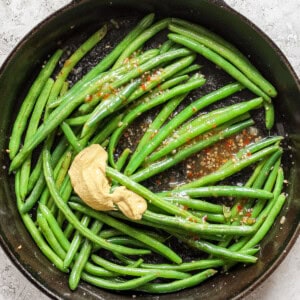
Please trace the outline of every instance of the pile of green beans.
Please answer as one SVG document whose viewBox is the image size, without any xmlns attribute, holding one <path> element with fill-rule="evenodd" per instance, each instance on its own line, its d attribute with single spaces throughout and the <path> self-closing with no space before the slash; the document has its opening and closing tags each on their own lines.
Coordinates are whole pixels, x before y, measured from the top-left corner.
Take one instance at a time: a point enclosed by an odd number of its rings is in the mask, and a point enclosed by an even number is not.
<svg viewBox="0 0 300 300">
<path fill-rule="evenodd" d="M 266 108 L 266 128 L 270 129 L 274 122 L 274 110 L 270 99 L 278 94 L 275 89 L 237 48 L 206 28 L 180 19 L 168 18 L 153 23 L 155 15 L 149 14 L 137 24 L 117 46 L 81 79 L 69 89 L 68 76 L 76 65 L 97 45 L 105 47 L 108 26 L 104 25 L 88 39 L 65 61 L 61 62 L 62 50 L 57 50 L 39 73 L 22 104 L 14 124 L 9 144 L 10 170 L 15 177 L 15 190 L 17 207 L 24 224 L 41 251 L 55 267 L 69 275 L 69 288 L 74 291 L 82 280 L 101 288 L 111 290 L 129 290 L 150 293 L 169 293 L 195 286 L 217 273 L 220 268 L 228 269 L 236 263 L 253 264 L 260 258 L 254 255 L 259 251 L 259 244 L 276 220 L 285 202 L 285 196 L 282 192 L 284 179 L 281 160 L 280 136 L 269 136 L 244 145 L 213 171 L 199 177 L 189 178 L 166 190 L 158 183 L 155 188 L 151 188 L 151 180 L 157 181 L 155 176 L 168 177 L 167 168 L 178 168 L 196 155 L 203 154 L 209 149 L 239 136 L 256 124 L 251 115 L 253 110 Z M 108 153 L 107 177 L 114 187 L 122 185 L 145 199 L 149 205 L 140 220 L 131 220 L 119 211 L 101 212 L 88 207 L 76 194 L 71 184 L 68 171 L 75 156 L 86 147 L 93 144 L 100 144 Z M 200 55 L 213 62 L 237 81 L 205 94 L 202 90 L 207 80 L 201 73 L 201 66 L 195 61 Z M 148 118 L 153 109 L 157 110 L 135 145 L 123 147 L 121 141 L 126 139 L 130 125 L 143 117 Z M 168 30 L 164 43 L 156 48 L 144 50 L 144 44 L 160 32 Z M 254 99 L 235 104 L 227 100 L 245 88 L 254 94 Z M 189 262 L 170 245 L 180 242 L 192 249 L 195 257 Z M 228 178 L 251 172 L 250 178 L 246 182 L 229 184 Z M 201 97 L 190 102 L 186 101 L 192 91 L 200 91 Z M 222 108 L 214 109 L 214 103 L 222 101 Z M 57 72 L 59 60 L 63 65 Z"/>
</svg>

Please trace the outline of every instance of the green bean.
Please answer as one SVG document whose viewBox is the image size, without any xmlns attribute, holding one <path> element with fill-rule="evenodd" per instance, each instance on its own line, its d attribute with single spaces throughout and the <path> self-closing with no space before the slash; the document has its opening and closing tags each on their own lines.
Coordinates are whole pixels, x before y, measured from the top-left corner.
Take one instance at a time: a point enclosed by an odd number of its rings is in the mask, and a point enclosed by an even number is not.
<svg viewBox="0 0 300 300">
<path fill-rule="evenodd" d="M 142 268 L 149 269 L 160 269 L 173 270 L 187 272 L 203 269 L 221 267 L 219 266 L 224 266 L 226 262 L 224 259 L 199 259 L 201 260 L 196 260 L 189 262 L 183 263 L 179 265 L 163 264 L 153 264 L 143 263 L 140 265 Z M 253 255 L 259 251 L 259 249 L 257 248 L 250 248 L 252 249 L 247 249 L 240 251 L 240 252 L 244 254 Z M 122 260 L 123 263 L 127 263 L 128 264 L 133 262 L 133 261 L 119 254 L 117 254 L 118 259 Z"/>
<path fill-rule="evenodd" d="M 146 157 L 148 155 L 160 145 L 162 141 L 172 133 L 174 129 L 179 126 L 198 111 L 203 108 L 234 93 L 242 89 L 242 85 L 236 83 L 235 84 L 231 84 L 198 99 L 188 106 L 171 120 L 165 126 L 152 140 L 150 144 L 139 151 L 139 152 L 135 151 L 130 160 L 125 170 L 125 174 L 130 175 L 137 169 Z"/>
<path fill-rule="evenodd" d="M 78 255 L 75 260 L 69 277 L 69 286 L 71 290 L 75 290 L 76 289 L 78 285 L 80 280 L 81 274 L 89 258 L 90 254 L 92 250 L 92 242 L 87 239 L 85 239 L 85 240 Z M 98 233 L 101 229 L 103 224 L 99 221 L 95 221 L 92 226 L 90 231 L 96 235 L 98 234 Z"/>
<path fill-rule="evenodd" d="M 149 293 L 169 293 L 178 291 L 186 288 L 195 286 L 209 278 L 217 273 L 217 271 L 212 269 L 209 269 L 194 275 L 188 278 L 174 281 L 169 283 L 159 283 L 145 284 L 142 286 L 137 288 L 137 290 Z"/>
<path fill-rule="evenodd" d="M 247 238 L 241 238 L 239 241 L 232 245 L 230 247 L 231 250 L 235 251 L 239 250 L 244 247 L 247 242 L 255 236 L 257 235 L 257 232 L 264 222 L 273 206 L 275 201 L 277 200 L 281 193 L 284 179 L 283 172 L 281 168 L 278 171 L 278 175 L 277 177 L 275 186 L 273 191 L 274 197 L 268 204 L 261 214 L 256 218 L 256 222 L 253 226 L 255 233 L 252 237 L 245 239 Z"/>
<path fill-rule="evenodd" d="M 32 191 L 36 184 L 42 172 L 42 158 L 43 157 L 39 156 L 38 160 L 30 175 L 28 182 L 27 191 L 27 193 L 30 193 Z"/>
<path fill-rule="evenodd" d="M 275 120 L 275 114 L 274 107 L 272 103 L 266 103 L 265 101 L 264 105 L 265 113 L 265 120 L 266 128 L 269 130 L 273 128 Z"/>
<path fill-rule="evenodd" d="M 171 152 L 178 147 L 188 142 L 193 138 L 218 126 L 233 119 L 238 116 L 242 115 L 250 110 L 258 108 L 262 103 L 262 98 L 257 98 L 252 100 L 245 102 L 229 106 L 215 110 L 205 115 L 203 115 L 194 120 L 189 123 L 185 124 L 177 131 L 173 135 L 167 143 L 163 147 L 152 154 L 152 159 L 156 160 L 162 157 Z"/>
<path fill-rule="evenodd" d="M 90 144 L 101 144 L 105 139 L 111 135 L 118 126 L 120 123 L 122 119 L 124 114 L 123 113 L 119 113 L 121 114 L 118 114 L 109 121 L 108 122 L 106 126 L 101 130 L 100 130 L 98 134 L 96 134 L 94 138 L 90 141 Z"/>
<path fill-rule="evenodd" d="M 194 223 L 192 218 L 187 220 L 180 217 L 174 217 L 161 214 L 153 213 L 148 210 L 144 212 L 143 217 L 144 220 L 152 222 L 155 224 L 159 223 L 166 225 L 171 227 L 169 228 L 177 228 L 186 230 L 188 232 L 208 234 L 217 234 L 232 235 L 236 234 L 241 235 L 248 235 L 254 233 L 253 227 L 244 225 L 240 226 L 227 225 L 219 224 L 204 224 Z"/>
<path fill-rule="evenodd" d="M 37 221 L 43 235 L 55 253 L 63 260 L 66 254 L 66 252 L 65 251 L 59 243 L 49 226 L 48 222 L 47 221 L 39 211 L 38 214 Z"/>
<path fill-rule="evenodd" d="M 187 238 L 186 237 L 175 234 L 176 237 L 186 243 L 190 246 L 212 255 L 232 261 L 248 263 L 255 263 L 257 260 L 257 258 L 251 255 L 241 253 L 233 251 L 213 244 L 203 240 L 195 240 Z"/>
<path fill-rule="evenodd" d="M 69 88 L 69 83 L 68 81 L 64 81 L 64 82 L 59 93 L 60 98 L 61 97 L 65 95 Z"/>
<path fill-rule="evenodd" d="M 75 229 L 73 225 L 71 223 L 67 223 L 66 228 L 64 230 L 64 235 L 67 236 L 65 237 L 69 239 L 72 235 Z M 79 212 L 75 212 L 75 215 L 77 219 L 80 219 L 82 216 L 83 215 Z"/>
<path fill-rule="evenodd" d="M 262 90 L 271 97 L 275 97 L 277 94 L 276 90 L 249 62 L 249 61 L 240 55 L 236 55 L 236 51 L 229 49 L 221 43 L 219 43 L 213 39 L 204 34 L 204 35 L 198 32 L 193 30 L 189 27 L 187 28 L 182 25 L 178 25 L 175 20 L 175 23 L 170 23 L 169 29 L 174 32 L 185 36 L 193 39 L 214 51 L 229 61 L 238 68 L 242 72 L 255 84 Z"/>
<path fill-rule="evenodd" d="M 225 218 L 224 214 L 216 214 L 204 212 L 196 211 L 193 210 L 192 213 L 197 217 L 202 219 L 204 224 L 204 222 L 220 223 L 223 224 L 226 222 L 226 218 Z M 214 238 L 213 236 L 212 240 L 216 240 L 215 236 Z M 205 239 L 210 240 L 210 238 L 208 237 Z M 224 240 L 222 237 L 221 240 Z"/>
<path fill-rule="evenodd" d="M 53 171 L 50 162 L 50 155 L 49 150 L 45 149 L 43 151 L 43 167 L 47 184 L 55 203 L 65 216 L 65 217 L 82 235 L 86 237 L 93 242 L 100 245 L 105 249 L 122 253 L 129 254 L 134 253 L 134 255 L 137 254 L 137 250 L 132 251 L 133 249 L 124 246 L 114 245 L 109 243 L 105 240 L 98 236 L 94 234 L 88 229 L 81 224 L 69 207 L 64 201 L 61 196 L 55 185 L 53 177 Z"/>
<path fill-rule="evenodd" d="M 119 171 L 121 171 L 124 166 L 125 165 L 128 158 L 131 153 L 131 150 L 129 148 L 125 148 L 119 157 L 116 163 L 116 169 Z"/>
<path fill-rule="evenodd" d="M 92 114 L 85 114 L 87 115 L 78 116 L 66 119 L 65 122 L 66 123 L 71 126 L 81 126 L 88 120 L 91 115 Z"/>
<path fill-rule="evenodd" d="M 59 164 L 56 166 L 54 172 L 56 188 L 60 190 L 62 186 L 68 172 L 70 165 L 72 161 L 72 156 L 73 156 L 71 151 L 66 151 L 65 155 L 61 157 L 63 157 L 62 163 L 60 168 L 58 168 Z M 48 197 L 48 202 L 46 202 L 48 207 L 51 207 L 53 201 L 51 197 L 49 199 Z M 40 203 L 43 202 L 41 198 Z M 57 175 L 55 174 L 56 172 L 55 171 L 57 171 Z"/>
<path fill-rule="evenodd" d="M 197 88 L 201 86 L 206 82 L 204 78 L 200 77 L 201 78 L 192 78 L 186 83 L 177 86 L 152 99 L 149 100 L 149 102 L 142 103 L 134 109 L 129 112 L 122 120 L 122 124 L 112 135 L 110 140 L 108 152 L 110 164 L 114 167 L 113 154 L 114 150 L 120 137 L 122 133 L 129 124 L 133 122 L 138 116 L 144 112 L 149 110 L 154 107 L 157 106 L 174 97 L 178 97 L 180 98 L 174 101 L 181 102 L 186 96 L 186 94 L 192 90 Z"/>
<path fill-rule="evenodd" d="M 129 265 L 128 266 L 128 267 L 137 268 L 142 264 L 144 260 L 141 258 L 139 259 L 133 263 Z"/>
<path fill-rule="evenodd" d="M 17 153 L 19 149 L 22 136 L 23 133 L 26 128 L 26 124 L 37 98 L 40 95 L 41 91 L 49 77 L 50 77 L 54 69 L 62 54 L 62 50 L 57 50 L 49 60 L 47 64 L 43 67 L 30 89 L 22 104 L 17 117 L 14 123 L 11 136 L 9 143 L 9 153 L 10 159 L 13 159 Z"/>
<path fill-rule="evenodd" d="M 43 217 L 47 222 L 49 226 L 57 240 L 65 251 L 68 251 L 70 244 L 67 238 L 65 237 L 63 232 L 61 228 L 58 224 L 56 220 L 49 209 L 44 205 L 41 202 L 39 205 L 39 209 Z M 69 266 L 63 266 L 66 268 Z"/>
<path fill-rule="evenodd" d="M 176 263 L 181 263 L 181 258 L 174 252 L 169 248 L 163 244 L 151 237 L 145 234 L 139 230 L 133 228 L 103 213 L 97 211 L 97 212 L 89 208 L 76 203 L 70 203 L 70 206 L 74 209 L 78 210 L 96 219 L 98 219 L 110 226 L 142 242 L 147 245 L 148 245 L 158 253 Z"/>
<path fill-rule="evenodd" d="M 82 235 L 77 231 L 76 231 L 73 238 L 71 243 L 68 249 L 63 263 L 65 268 L 68 268 L 72 262 L 80 246 L 82 239 Z M 91 219 L 89 216 L 83 216 L 81 220 L 82 225 L 86 227 L 88 227 L 88 225 Z"/>
<path fill-rule="evenodd" d="M 232 126 L 220 131 L 214 135 L 198 142 L 193 145 L 188 145 L 182 149 L 172 156 L 168 157 L 157 162 L 151 163 L 146 167 L 137 172 L 130 176 L 133 180 L 139 182 L 144 180 L 160 172 L 162 172 L 175 165 L 194 154 L 219 141 L 239 132 L 253 124 L 253 120 L 249 120 Z M 151 155 L 147 161 L 151 162 L 153 157 Z"/>
<path fill-rule="evenodd" d="M 23 203 L 20 196 L 19 189 L 20 180 L 19 179 L 20 173 L 18 170 L 15 177 L 15 192 L 17 200 L 17 207 L 23 222 L 26 228 L 35 242 L 36 244 L 44 255 L 61 271 L 64 272 L 68 271 L 63 267 L 63 262 L 59 256 L 51 249 L 45 241 L 41 233 L 38 228 L 37 228 L 35 223 L 31 218 L 29 214 L 21 212 L 22 205 Z"/>
<path fill-rule="evenodd" d="M 224 179 L 230 176 L 256 162 L 271 154 L 279 149 L 278 146 L 274 145 L 276 146 L 271 146 L 264 149 L 252 155 L 235 162 L 235 163 L 231 165 L 225 169 L 217 170 L 213 173 L 205 176 L 199 179 L 183 185 L 178 188 L 178 190 L 183 189 L 197 187 L 205 186 L 206 185 L 210 185 L 216 182 Z"/>
<path fill-rule="evenodd" d="M 107 25 L 105 25 L 97 31 L 82 44 L 64 63 L 63 67 L 60 71 L 57 76 L 48 101 L 48 105 L 50 104 L 56 99 L 60 92 L 63 86 L 66 79 L 73 68 L 96 44 L 104 38 L 107 32 Z"/>
<path fill-rule="evenodd" d="M 143 243 L 135 239 L 125 236 L 119 236 L 115 237 L 112 237 L 107 239 L 108 242 L 119 245 L 125 245 L 130 246 L 144 248 L 142 247 L 147 248 Z M 97 249 L 97 247 L 94 248 Z"/>
<path fill-rule="evenodd" d="M 133 42 L 128 45 L 123 52 L 119 57 L 113 66 L 112 69 L 113 70 L 119 67 L 123 64 L 123 61 L 139 48 L 148 40 L 155 35 L 160 31 L 168 27 L 169 24 L 171 19 L 170 18 L 166 18 L 166 19 L 161 20 L 151 26 L 141 33 Z"/>
<path fill-rule="evenodd" d="M 174 42 L 170 40 L 167 40 L 161 45 L 160 50 L 160 54 L 164 53 L 170 50 L 170 49 L 174 44 Z"/>
<path fill-rule="evenodd" d="M 151 274 L 156 273 L 157 277 L 159 278 L 163 278 L 182 279 L 190 277 L 190 275 L 189 274 L 177 271 L 170 270 L 170 271 L 166 270 L 152 269 L 134 268 L 126 266 L 118 265 L 111 262 L 102 258 L 102 257 L 96 255 L 92 255 L 91 258 L 93 262 L 110 271 L 121 275 L 138 276 L 144 276 L 148 274 Z"/>
<path fill-rule="evenodd" d="M 224 206 L 216 204 L 205 201 L 198 199 L 194 199 L 182 197 L 168 197 L 164 196 L 163 199 L 167 201 L 185 206 L 189 208 L 201 211 L 213 213 L 218 214 L 223 213 Z"/>
<path fill-rule="evenodd" d="M 87 262 L 84 269 L 88 274 L 97 276 L 98 277 L 117 277 L 117 274 L 114 273 L 106 270 L 105 269 L 90 263 L 91 262 Z"/>
<path fill-rule="evenodd" d="M 168 34 L 168 38 L 179 44 L 183 45 L 188 48 L 202 55 L 207 59 L 213 62 L 242 84 L 255 94 L 263 98 L 265 101 L 270 102 L 271 100 L 269 96 L 256 85 L 251 81 L 240 71 L 234 66 L 217 53 L 211 50 L 205 46 L 194 40 L 185 36 L 177 34 Z"/>
<path fill-rule="evenodd" d="M 255 234 L 248 242 L 243 248 L 245 248 L 254 247 L 251 245 L 255 245 L 257 244 L 263 239 L 274 223 L 277 216 L 280 212 L 285 202 L 286 198 L 282 193 L 277 199 L 274 204 L 262 225 L 261 226 Z"/>
<path fill-rule="evenodd" d="M 133 81 L 135 82 L 130 83 L 120 91 L 117 95 L 113 95 L 106 100 L 107 101 L 102 102 L 98 105 L 84 125 L 82 130 L 81 137 L 85 137 L 84 136 L 89 134 L 89 132 L 95 128 L 97 124 L 106 117 L 111 114 L 122 104 L 127 103 L 129 97 L 133 92 L 140 84 L 142 82 L 139 80 Z"/>
<path fill-rule="evenodd" d="M 191 73 L 191 72 L 198 71 L 201 67 L 201 66 L 197 64 L 192 64 L 194 65 L 191 65 L 180 71 L 175 75 L 178 76 L 179 76 Z"/>
<path fill-rule="evenodd" d="M 49 78 L 42 89 L 40 94 L 35 104 L 26 132 L 24 143 L 26 143 L 31 135 L 35 133 L 38 127 L 42 114 L 50 93 L 52 87 L 54 82 L 53 79 Z M 29 178 L 31 167 L 31 157 L 28 157 L 23 164 L 21 170 L 20 181 L 20 194 L 23 200 L 26 196 L 28 191 L 28 186 Z"/>
<path fill-rule="evenodd" d="M 199 188 L 182 189 L 181 188 L 179 192 L 175 191 L 177 190 L 160 193 L 160 195 L 167 196 L 174 196 L 187 195 L 191 197 L 238 197 L 255 198 L 267 200 L 273 198 L 273 193 L 269 192 L 262 189 L 253 188 L 249 188 L 241 186 L 223 186 L 217 185 L 219 186 L 197 187 Z"/>
<path fill-rule="evenodd" d="M 148 282 L 152 281 L 153 280 L 157 277 L 156 274 L 151 274 L 133 279 L 122 282 L 119 280 L 117 281 L 107 280 L 97 277 L 88 274 L 84 272 L 82 272 L 81 277 L 83 280 L 96 286 L 99 287 L 107 289 L 120 291 L 125 290 L 129 290 L 136 289 L 140 286 L 142 286 Z"/>
<path fill-rule="evenodd" d="M 75 152 L 79 153 L 82 149 L 82 146 L 71 128 L 70 127 L 66 122 L 62 122 L 62 123 L 60 126 L 65 136 L 69 143 L 75 151 Z"/>
</svg>

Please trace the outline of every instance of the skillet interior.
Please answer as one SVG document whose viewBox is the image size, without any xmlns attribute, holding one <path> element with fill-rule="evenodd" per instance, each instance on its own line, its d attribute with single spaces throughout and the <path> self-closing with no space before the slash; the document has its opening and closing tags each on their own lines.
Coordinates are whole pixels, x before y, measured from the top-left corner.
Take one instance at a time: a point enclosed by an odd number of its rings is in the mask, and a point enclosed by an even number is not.
<svg viewBox="0 0 300 300">
<path fill-rule="evenodd" d="M 276 127 L 281 129 L 282 115 L 288 120 L 285 125 L 289 136 L 293 154 L 293 164 L 286 176 L 290 182 L 288 189 L 289 197 L 285 213 L 287 220 L 283 227 L 279 231 L 280 224 L 276 223 L 272 231 L 262 244 L 261 260 L 254 266 L 232 270 L 229 275 L 220 275 L 197 288 L 171 295 L 177 299 L 195 299 L 199 297 L 217 299 L 231 298 L 244 293 L 269 273 L 283 256 L 283 250 L 289 248 L 296 236 L 296 231 L 299 220 L 299 189 L 293 181 L 297 178 L 299 170 L 298 140 L 300 116 L 299 106 L 296 99 L 299 98 L 299 84 L 286 61 L 278 50 L 251 24 L 227 8 L 217 5 L 213 2 L 177 1 L 143 1 L 142 5 L 134 1 L 126 1 L 126 8 L 123 1 L 81 1 L 80 3 L 71 5 L 47 20 L 22 41 L 4 66 L 0 75 L 0 83 L 2 115 L 0 120 L 1 132 L 1 150 L 6 148 L 11 125 L 11 121 L 14 117 L 16 103 L 22 99 L 22 93 L 31 83 L 27 78 L 33 78 L 37 71 L 32 66 L 38 67 L 45 58 L 47 54 L 58 47 L 57 42 L 61 40 L 70 39 L 75 43 L 84 37 L 80 34 L 84 31 L 85 36 L 100 24 L 112 18 L 133 20 L 151 11 L 157 12 L 161 16 L 176 16 L 198 22 L 214 30 L 239 47 L 244 53 L 249 54 L 252 61 L 269 80 L 274 83 L 279 92 L 279 96 L 276 100 L 276 108 L 279 122 Z M 0 223 L 1 242 L 16 264 L 46 292 L 54 297 L 60 297 L 78 299 L 84 296 L 102 299 L 120 299 L 120 296 L 82 284 L 76 292 L 71 295 L 67 286 L 67 277 L 53 268 L 41 254 L 30 238 L 19 218 L 15 205 L 12 182 L 7 173 L 1 174 L 0 203 L 2 217 Z M 9 166 L 6 154 L 2 150 L 1 155 L 1 166 Z M 229 79 L 221 76 L 219 84 Z M 17 251 L 18 245 L 22 245 L 22 249 Z M 160 296 L 161 300 L 170 296 Z M 153 297 L 149 296 L 143 298 L 150 299 Z M 111 40 L 117 41 L 117 37 Z M 91 26 L 87 24 L 98 24 Z"/>
</svg>

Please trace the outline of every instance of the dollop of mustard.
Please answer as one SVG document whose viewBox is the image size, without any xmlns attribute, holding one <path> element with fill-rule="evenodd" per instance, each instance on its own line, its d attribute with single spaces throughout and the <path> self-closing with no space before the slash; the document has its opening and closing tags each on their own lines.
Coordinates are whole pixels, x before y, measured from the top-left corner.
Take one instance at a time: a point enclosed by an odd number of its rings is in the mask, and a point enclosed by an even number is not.
<svg viewBox="0 0 300 300">
<path fill-rule="evenodd" d="M 106 176 L 107 153 L 99 144 L 93 144 L 79 152 L 74 159 L 68 172 L 74 190 L 77 194 L 87 205 L 96 210 L 105 211 L 116 210 L 116 207 L 125 215 L 129 218 L 135 220 L 140 220 L 147 207 L 147 203 L 145 199 L 123 186 L 116 187 L 112 193 L 110 193 L 111 187 L 109 180 Z"/>
</svg>

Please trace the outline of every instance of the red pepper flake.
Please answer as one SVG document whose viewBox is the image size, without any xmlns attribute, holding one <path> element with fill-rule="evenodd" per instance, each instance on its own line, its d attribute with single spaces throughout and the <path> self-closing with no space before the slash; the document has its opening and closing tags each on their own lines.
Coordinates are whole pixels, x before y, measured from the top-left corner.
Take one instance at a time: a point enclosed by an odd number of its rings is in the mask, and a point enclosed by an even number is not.
<svg viewBox="0 0 300 300">
<path fill-rule="evenodd" d="M 249 157 L 252 155 L 251 152 L 248 152 L 245 154 Z"/>
<path fill-rule="evenodd" d="M 251 217 L 252 213 L 250 212 L 246 212 L 245 215 L 247 217 Z"/>
<path fill-rule="evenodd" d="M 183 206 L 183 210 L 187 211 L 188 210 L 188 206 L 184 205 Z"/>
<path fill-rule="evenodd" d="M 238 212 L 241 212 L 243 209 L 242 205 L 238 204 L 237 207 Z"/>
<path fill-rule="evenodd" d="M 217 126 L 217 124 L 213 124 L 212 127 L 212 128 L 216 128 Z"/>
<path fill-rule="evenodd" d="M 144 82 L 143 84 L 142 82 L 141 86 L 142 90 L 145 91 L 146 91 L 147 88 Z"/>
<path fill-rule="evenodd" d="M 110 94 L 108 93 L 107 93 L 103 95 L 103 99 L 105 99 L 109 98 Z"/>
<path fill-rule="evenodd" d="M 93 96 L 91 95 L 87 95 L 85 98 L 85 102 L 90 102 L 93 98 Z"/>
<path fill-rule="evenodd" d="M 249 145 L 250 144 L 250 140 L 249 137 L 246 137 L 243 142 L 245 146 L 246 145 Z"/>
<path fill-rule="evenodd" d="M 197 223 L 197 219 L 196 219 L 192 217 L 188 217 L 187 220 L 194 223 Z"/>
<path fill-rule="evenodd" d="M 193 236 L 192 238 L 194 241 L 198 241 L 199 240 L 199 236 L 195 236 L 197 235 Z"/>
</svg>

